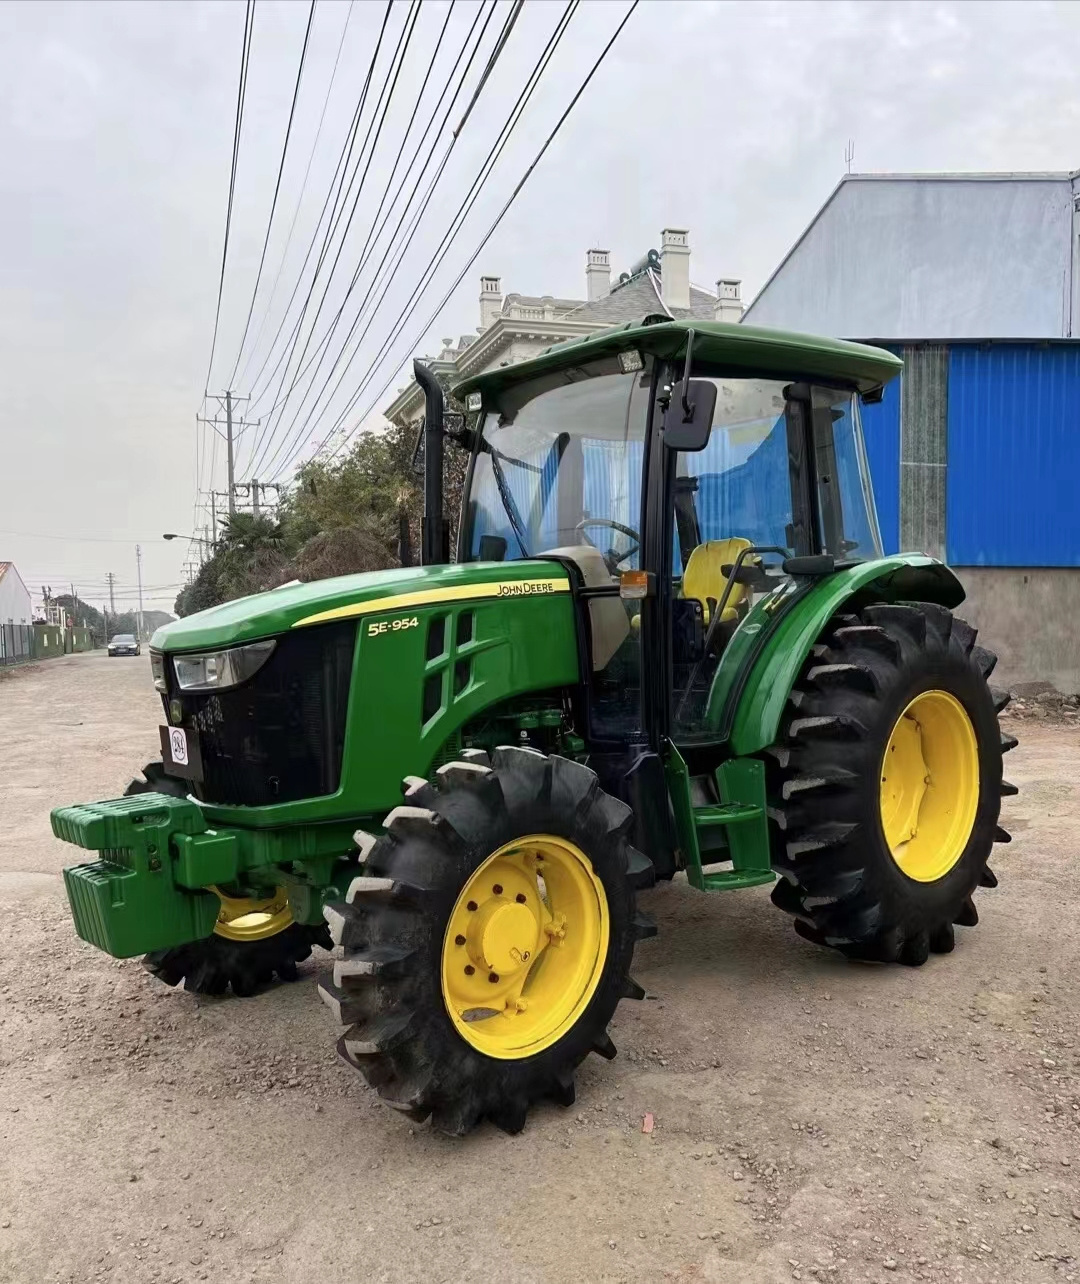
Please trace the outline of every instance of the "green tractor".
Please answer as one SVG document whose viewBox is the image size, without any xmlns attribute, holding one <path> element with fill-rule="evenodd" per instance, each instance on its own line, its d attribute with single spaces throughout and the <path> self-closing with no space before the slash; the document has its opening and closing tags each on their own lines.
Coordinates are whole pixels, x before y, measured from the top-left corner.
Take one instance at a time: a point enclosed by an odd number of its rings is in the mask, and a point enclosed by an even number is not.
<svg viewBox="0 0 1080 1284">
<path fill-rule="evenodd" d="M 636 943 L 656 930 L 635 904 L 638 891 L 682 873 L 695 889 L 717 891 L 776 882 L 771 897 L 803 937 L 856 959 L 917 965 L 954 947 L 954 927 L 976 924 L 975 890 L 996 884 L 987 862 L 999 829 L 1003 752 L 1014 744 L 997 726 L 1007 695 L 987 685 L 995 658 L 953 612 L 965 594 L 947 566 L 920 553 L 883 557 L 860 425 L 860 403 L 876 400 L 902 364 L 888 352 L 846 342 L 662 317 L 559 344 L 525 363 L 476 376 L 456 390 L 468 414 L 449 430 L 438 383 L 418 364 L 426 402 L 423 565 L 283 587 L 170 623 L 152 638 L 152 677 L 163 701 L 162 756 L 124 798 L 55 810 L 53 832 L 101 857 L 64 871 L 78 935 L 118 958 L 143 954 L 152 974 L 200 993 L 249 993 L 277 977 L 290 980 L 314 944 L 341 947 L 319 991 L 344 1029 L 337 1048 L 391 1106 L 455 1135 L 486 1119 L 515 1133 L 535 1100 L 573 1101 L 575 1068 L 590 1051 L 615 1056 L 607 1028 L 620 999 L 643 997 L 630 972 Z M 471 450 L 455 561 L 450 561 L 442 491 L 443 444 L 448 432 Z"/>
</svg>

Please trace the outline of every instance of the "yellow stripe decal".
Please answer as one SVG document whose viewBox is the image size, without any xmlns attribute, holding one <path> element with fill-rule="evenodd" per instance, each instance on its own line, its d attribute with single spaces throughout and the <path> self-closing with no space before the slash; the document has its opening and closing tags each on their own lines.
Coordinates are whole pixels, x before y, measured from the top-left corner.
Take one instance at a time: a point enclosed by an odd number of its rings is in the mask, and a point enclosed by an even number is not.
<svg viewBox="0 0 1080 1284">
<path fill-rule="evenodd" d="M 419 590 L 358 602 L 320 612 L 296 621 L 292 627 L 296 627 L 401 609 L 409 609 L 436 604 L 483 598 L 506 598 L 538 596 L 566 593 L 570 590 L 568 579 L 513 580 Z"/>
</svg>

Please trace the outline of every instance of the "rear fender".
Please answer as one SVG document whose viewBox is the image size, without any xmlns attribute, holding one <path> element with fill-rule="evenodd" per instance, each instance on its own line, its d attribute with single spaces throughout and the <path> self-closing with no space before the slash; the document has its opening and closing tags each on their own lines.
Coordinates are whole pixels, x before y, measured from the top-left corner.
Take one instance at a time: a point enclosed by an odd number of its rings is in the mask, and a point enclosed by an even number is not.
<svg viewBox="0 0 1080 1284">
<path fill-rule="evenodd" d="M 788 590 L 789 604 L 776 594 L 758 603 L 739 629 L 717 673 L 709 703 L 710 714 L 715 710 L 720 733 L 725 722 L 729 729 L 729 747 L 734 756 L 756 754 L 774 742 L 786 701 L 811 649 L 831 617 L 856 595 L 878 602 L 929 601 L 954 609 L 964 600 L 964 590 L 954 573 L 943 563 L 921 554 L 901 554 L 891 557 L 846 567 L 807 588 Z"/>
</svg>

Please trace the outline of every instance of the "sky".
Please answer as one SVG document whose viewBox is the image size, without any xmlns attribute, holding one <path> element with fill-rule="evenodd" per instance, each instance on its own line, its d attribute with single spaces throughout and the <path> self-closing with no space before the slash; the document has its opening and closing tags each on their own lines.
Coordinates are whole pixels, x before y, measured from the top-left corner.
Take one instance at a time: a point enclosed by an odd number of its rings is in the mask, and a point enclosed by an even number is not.
<svg viewBox="0 0 1080 1284">
<path fill-rule="evenodd" d="M 577 7 L 506 147 L 411 317 L 379 358 L 562 15 L 564 0 L 528 0 L 456 139 L 408 250 L 393 232 L 414 180 L 423 195 L 460 122 L 511 0 L 489 0 L 425 1 L 317 0 L 262 276 L 258 272 L 310 8 L 306 0 L 256 0 L 217 345 L 208 374 L 221 265 L 245 5 L 231 0 L 73 4 L 11 0 L 0 7 L 0 560 L 13 560 L 31 588 L 75 589 L 100 608 L 114 572 L 118 606 L 134 603 L 138 542 L 148 607 L 169 609 L 193 551 L 185 539 L 210 520 L 196 493 L 225 487 L 224 445 L 195 416 L 215 414 L 226 386 L 246 396 L 236 476 L 288 479 L 293 465 L 343 430 L 375 428 L 411 357 L 476 328 L 480 275 L 500 275 L 505 292 L 583 297 L 585 250 L 609 248 L 616 276 L 658 243 L 666 225 L 690 229 L 692 281 L 709 289 L 719 276 L 740 278 L 748 302 L 838 183 L 852 139 L 855 172 L 1072 170 L 1080 166 L 1080 5 L 1069 3 L 798 3 L 643 0 L 472 267 L 466 265 L 629 7 L 631 0 L 586 0 Z M 378 90 L 401 67 L 374 146 L 361 154 L 352 220 L 342 219 L 305 314 L 315 327 L 310 348 L 280 365 L 320 252 L 319 217 L 385 21 L 359 135 L 383 114 Z M 460 50 L 483 30 L 479 54 L 452 109 L 438 103 Z M 351 346 L 345 337 L 363 307 Z"/>
</svg>

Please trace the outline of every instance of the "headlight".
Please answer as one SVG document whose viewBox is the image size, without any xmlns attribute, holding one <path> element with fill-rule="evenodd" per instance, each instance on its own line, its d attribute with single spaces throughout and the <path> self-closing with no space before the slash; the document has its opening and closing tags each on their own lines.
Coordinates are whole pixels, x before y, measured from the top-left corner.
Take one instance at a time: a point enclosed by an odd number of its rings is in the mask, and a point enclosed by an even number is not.
<svg viewBox="0 0 1080 1284">
<path fill-rule="evenodd" d="M 273 639 L 226 650 L 174 657 L 173 664 L 178 685 L 183 690 L 192 691 L 225 689 L 238 685 L 253 676 L 269 658 L 277 644 Z"/>
<path fill-rule="evenodd" d="M 165 661 L 162 653 L 151 649 L 150 653 L 153 684 L 156 689 L 161 692 L 166 692 L 167 688 L 165 677 Z"/>
</svg>

